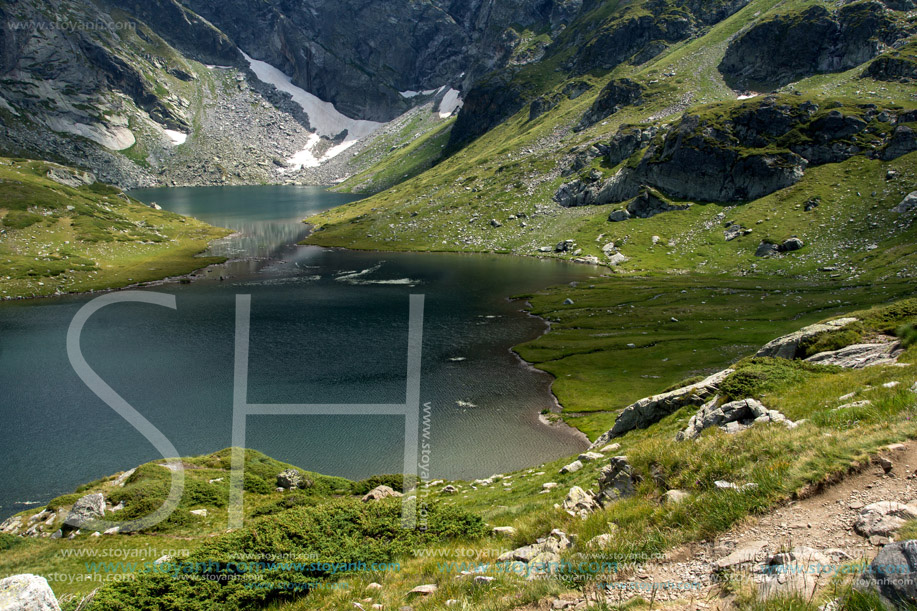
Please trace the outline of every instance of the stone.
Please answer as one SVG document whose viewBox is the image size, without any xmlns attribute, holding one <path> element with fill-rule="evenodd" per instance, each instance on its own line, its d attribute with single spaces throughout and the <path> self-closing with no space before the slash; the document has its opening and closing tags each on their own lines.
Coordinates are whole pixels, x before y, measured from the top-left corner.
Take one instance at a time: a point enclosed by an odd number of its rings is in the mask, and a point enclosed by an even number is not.
<svg viewBox="0 0 917 611">
<path fill-rule="evenodd" d="M 691 497 L 690 493 L 675 489 L 666 492 L 663 496 L 663 504 L 668 505 L 677 505 L 687 501 Z"/>
<path fill-rule="evenodd" d="M 791 252 L 799 250 L 803 248 L 805 244 L 801 239 L 794 237 L 783 242 L 777 249 L 781 252 Z"/>
<path fill-rule="evenodd" d="M 629 261 L 629 258 L 622 253 L 618 252 L 608 257 L 608 264 L 613 267 L 616 267 L 625 263 Z"/>
<path fill-rule="evenodd" d="M 558 484 L 554 482 L 548 482 L 542 484 L 542 488 L 545 490 L 550 490 L 558 486 Z"/>
<path fill-rule="evenodd" d="M 102 518 L 105 514 L 105 501 L 102 493 L 94 493 L 82 497 L 74 503 L 65 520 L 64 525 L 64 530 L 71 530 L 80 528 L 97 519 Z"/>
<path fill-rule="evenodd" d="M 599 506 L 592 494 L 587 492 L 578 486 L 574 486 L 570 490 L 562 505 L 565 511 L 572 515 L 579 515 L 583 517 L 599 508 Z"/>
<path fill-rule="evenodd" d="M 625 221 L 631 218 L 631 214 L 626 210 L 620 209 L 612 212 L 608 217 L 608 221 L 613 222 L 620 222 Z"/>
<path fill-rule="evenodd" d="M 743 229 L 739 224 L 734 224 L 727 227 L 724 231 L 724 237 L 725 241 L 731 241 L 739 237 L 743 234 Z"/>
<path fill-rule="evenodd" d="M 833 365 L 850 369 L 860 369 L 874 366 L 895 364 L 904 350 L 899 341 L 869 344 L 856 344 L 844 347 L 838 350 L 819 353 L 804 360 L 808 362 L 825 365 Z"/>
<path fill-rule="evenodd" d="M 910 193 L 896 206 L 891 210 L 894 212 L 900 214 L 907 214 L 917 209 L 917 191 L 915 191 Z"/>
<path fill-rule="evenodd" d="M 865 506 L 860 511 L 854 526 L 854 530 L 863 537 L 882 536 L 889 536 L 901 528 L 907 520 L 917 518 L 917 505 L 907 505 L 890 501 L 882 501 Z"/>
<path fill-rule="evenodd" d="M 660 197 L 649 190 L 645 190 L 628 204 L 626 210 L 631 217 L 644 218 L 649 218 L 665 212 L 686 210 L 689 205 L 676 205 L 668 203 Z"/>
<path fill-rule="evenodd" d="M 628 431 L 640 428 L 645 428 L 654 423 L 688 405 L 703 405 L 706 399 L 716 393 L 719 384 L 723 382 L 734 370 L 727 369 L 710 376 L 701 382 L 695 383 L 670 392 L 642 399 L 625 408 L 617 418 L 612 429 L 601 435 L 591 447 L 602 447 L 609 443 L 613 438 L 619 437 Z"/>
<path fill-rule="evenodd" d="M 163 555 L 154 561 L 154 566 L 158 566 L 162 564 L 167 563 L 172 561 L 172 556 L 168 555 Z"/>
<path fill-rule="evenodd" d="M 587 547 L 600 549 L 607 547 L 612 543 L 614 539 L 612 535 L 607 533 L 604 533 L 593 538 L 587 542 Z"/>
<path fill-rule="evenodd" d="M 188 513 L 201 517 L 206 517 L 208 514 L 208 510 L 203 508 L 201 509 L 192 510 Z"/>
<path fill-rule="evenodd" d="M 622 447 L 619 443 L 613 443 L 605 446 L 601 448 L 600 452 L 605 453 L 613 452 L 618 450 Z"/>
<path fill-rule="evenodd" d="M 564 300 L 563 305 L 574 305 L 574 301 L 572 299 L 568 298 Z"/>
<path fill-rule="evenodd" d="M 917 541 L 909 540 L 885 545 L 867 569 L 854 584 L 860 590 L 876 590 L 888 604 L 889 609 L 899 608 L 917 603 Z"/>
<path fill-rule="evenodd" d="M 446 486 L 442 489 L 441 493 L 447 495 L 451 495 L 455 494 L 459 491 L 458 490 L 456 486 L 450 484 Z"/>
<path fill-rule="evenodd" d="M 96 182 L 96 178 L 94 174 L 77 170 L 71 170 L 67 168 L 51 166 L 47 171 L 46 177 L 60 184 L 74 188 L 91 185 Z"/>
<path fill-rule="evenodd" d="M 425 596 L 432 595 L 438 590 L 438 586 L 435 584 L 426 584 L 417 586 L 411 590 L 410 590 L 409 594 L 419 594 Z"/>
<path fill-rule="evenodd" d="M 583 462 L 577 460 L 561 468 L 560 473 L 562 474 L 573 473 L 579 471 L 583 466 Z"/>
<path fill-rule="evenodd" d="M 60 607 L 52 590 L 45 578 L 31 574 L 21 574 L 8 577 L 0 580 L 0 611 L 60 611 Z"/>
<path fill-rule="evenodd" d="M 490 223 L 492 227 L 497 228 L 503 227 L 502 226 L 502 224 L 500 222 L 495 219 L 491 219 Z"/>
<path fill-rule="evenodd" d="M 795 595 L 805 600 L 810 600 L 814 594 L 816 588 L 820 581 L 825 581 L 831 577 L 822 575 L 822 571 L 828 571 L 832 565 L 831 560 L 816 550 L 805 547 L 796 547 L 792 551 L 777 554 L 771 557 L 765 564 L 763 568 L 764 578 L 759 587 L 759 595 L 761 599 L 766 600 L 789 597 Z"/>
<path fill-rule="evenodd" d="M 827 332 L 839 330 L 857 321 L 859 319 L 847 317 L 807 326 L 797 331 L 773 340 L 760 349 L 754 356 L 759 357 L 770 357 L 790 359 L 796 358 L 801 344 Z"/>
<path fill-rule="evenodd" d="M 287 469 L 277 474 L 277 486 L 286 489 L 296 489 L 304 486 L 305 479 L 299 471 L 295 469 Z"/>
<path fill-rule="evenodd" d="M 102 534 L 105 535 L 115 535 L 120 533 L 120 527 L 116 526 L 108 529 L 104 530 Z"/>
<path fill-rule="evenodd" d="M 604 458 L 603 454 L 596 452 L 587 452 L 579 455 L 578 460 L 584 463 L 603 459 Z"/>
<path fill-rule="evenodd" d="M 384 589 L 382 585 L 376 582 L 372 582 L 366 586 L 366 589 L 371 590 L 379 590 Z"/>
<path fill-rule="evenodd" d="M 485 585 L 489 584 L 494 581 L 495 577 L 483 575 L 478 575 L 474 577 L 474 583 L 477 585 Z"/>
<path fill-rule="evenodd" d="M 750 398 L 731 402 L 717 407 L 718 397 L 714 397 L 711 401 L 704 405 L 689 421 L 687 427 L 676 435 L 676 440 L 696 439 L 706 429 L 715 426 L 719 427 L 729 433 L 737 433 L 754 424 L 777 422 L 793 428 L 795 424 L 778 411 L 768 409 L 758 401 Z"/>
<path fill-rule="evenodd" d="M 762 241 L 757 248 L 755 252 L 755 256 L 761 258 L 765 258 L 773 256 L 779 253 L 779 249 L 778 245 L 768 242 Z"/>
<path fill-rule="evenodd" d="M 629 463 L 626 456 L 617 456 L 610 459 L 610 463 L 602 469 L 598 482 L 599 491 L 596 497 L 597 502 L 603 506 L 620 499 L 635 495 L 636 478 L 632 467 Z"/>
<path fill-rule="evenodd" d="M 765 541 L 752 541 L 741 548 L 714 562 L 715 569 L 720 571 L 734 568 L 746 564 L 757 564 L 763 560 L 763 553 L 769 544 Z"/>
<path fill-rule="evenodd" d="M 502 527 L 494 527 L 492 530 L 492 534 L 499 537 L 512 538 L 516 533 L 516 528 L 508 526 L 504 526 Z"/>
<path fill-rule="evenodd" d="M 375 501 L 390 497 L 398 497 L 403 496 L 401 492 L 396 491 L 390 487 L 385 485 L 378 486 L 362 497 L 362 502 L 366 502 Z"/>
</svg>

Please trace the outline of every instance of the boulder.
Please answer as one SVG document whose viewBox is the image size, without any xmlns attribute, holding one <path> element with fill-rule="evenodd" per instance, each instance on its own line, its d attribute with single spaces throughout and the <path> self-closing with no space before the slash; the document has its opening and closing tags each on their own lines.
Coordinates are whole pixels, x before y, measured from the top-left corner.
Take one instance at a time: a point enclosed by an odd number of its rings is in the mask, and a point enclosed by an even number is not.
<svg viewBox="0 0 917 611">
<path fill-rule="evenodd" d="M 625 209 L 620 209 L 614 211 L 610 213 L 608 218 L 609 222 L 620 222 L 625 221 L 631 218 L 631 215 L 629 211 Z"/>
<path fill-rule="evenodd" d="M 64 530 L 74 530 L 80 528 L 105 515 L 105 501 L 102 493 L 95 493 L 81 497 L 73 506 L 67 516 L 64 523 Z"/>
<path fill-rule="evenodd" d="M 714 397 L 711 401 L 704 405 L 690 420 L 686 428 L 677 434 L 676 440 L 696 439 L 705 429 L 715 426 L 719 427 L 729 433 L 736 433 L 756 423 L 778 422 L 790 427 L 796 426 L 779 411 L 768 409 L 755 399 L 749 398 L 717 406 L 718 397 Z"/>
<path fill-rule="evenodd" d="M 900 125 L 895 128 L 889 141 L 881 155 L 882 159 L 888 161 L 917 150 L 917 132 L 908 126 L 904 125 Z"/>
<path fill-rule="evenodd" d="M 907 214 L 917 209 L 917 190 L 909 194 L 895 207 L 891 210 L 899 214 Z"/>
<path fill-rule="evenodd" d="M 861 509 L 854 526 L 854 530 L 859 534 L 865 537 L 880 536 L 886 537 L 891 535 L 903 526 L 906 521 L 917 518 L 917 505 L 909 505 L 888 501 L 884 501 L 865 506 Z"/>
<path fill-rule="evenodd" d="M 804 242 L 798 238 L 794 237 L 786 240 L 778 247 L 779 252 L 791 252 L 799 250 L 804 247 Z"/>
<path fill-rule="evenodd" d="M 513 527 L 505 526 L 503 527 L 494 527 L 492 530 L 492 534 L 499 537 L 512 538 L 516 533 L 516 529 Z"/>
<path fill-rule="evenodd" d="M 834 565 L 829 558 L 816 550 L 806 547 L 796 547 L 792 551 L 775 554 L 763 566 L 764 579 L 759 586 L 759 597 L 764 600 L 797 596 L 810 601 L 818 584 L 830 579 L 831 575 L 823 575 L 822 572 L 831 570 Z"/>
<path fill-rule="evenodd" d="M 620 499 L 635 495 L 635 485 L 637 481 L 633 468 L 629 463 L 626 456 L 617 456 L 610 459 L 610 464 L 603 468 L 600 474 L 598 482 L 599 491 L 596 497 L 597 502 L 603 506 Z"/>
<path fill-rule="evenodd" d="M 442 489 L 441 494 L 450 495 L 457 494 L 459 489 L 455 486 L 450 484 L 446 486 Z"/>
<path fill-rule="evenodd" d="M 417 594 L 425 596 L 432 595 L 438 590 L 438 586 L 435 584 L 423 584 L 425 585 L 420 585 L 410 590 L 409 594 Z"/>
<path fill-rule="evenodd" d="M 730 570 L 743 565 L 752 564 L 756 564 L 762 561 L 764 557 L 764 551 L 769 544 L 765 541 L 753 541 L 714 562 L 714 571 Z"/>
<path fill-rule="evenodd" d="M 584 115 L 576 128 L 577 132 L 584 129 L 619 111 L 622 107 L 639 103 L 642 99 L 643 91 L 643 86 L 636 82 L 626 78 L 611 80 L 601 91 L 592 106 Z"/>
<path fill-rule="evenodd" d="M 779 249 L 778 245 L 768 242 L 762 241 L 757 248 L 755 252 L 756 257 L 764 258 L 773 256 L 779 253 Z"/>
<path fill-rule="evenodd" d="M 599 506 L 592 494 L 587 492 L 578 486 L 574 486 L 570 490 L 562 505 L 565 511 L 571 515 L 578 515 L 584 518 L 593 511 L 599 508 Z"/>
<path fill-rule="evenodd" d="M 888 544 L 884 546 L 870 565 L 854 584 L 860 590 L 875 590 L 886 601 L 888 609 L 902 608 L 917 603 L 917 541 L 910 540 Z"/>
<path fill-rule="evenodd" d="M 583 462 L 577 460 L 561 468 L 560 473 L 562 474 L 573 473 L 579 471 L 583 466 Z"/>
<path fill-rule="evenodd" d="M 295 489 L 304 487 L 305 479 L 299 471 L 295 469 L 287 469 L 277 474 L 277 486 L 286 489 Z"/>
<path fill-rule="evenodd" d="M 92 173 L 78 170 L 73 170 L 51 166 L 46 173 L 46 178 L 63 185 L 75 188 L 87 185 L 91 185 L 96 182 L 96 177 Z"/>
<path fill-rule="evenodd" d="M 598 452 L 587 452 L 579 455 L 578 460 L 584 463 L 603 459 L 604 455 Z"/>
<path fill-rule="evenodd" d="M 841 329 L 857 321 L 857 318 L 842 318 L 831 321 L 810 325 L 792 333 L 773 340 L 760 349 L 754 356 L 759 357 L 769 357 L 791 359 L 795 359 L 799 351 L 800 345 L 824 333 Z"/>
<path fill-rule="evenodd" d="M 808 362 L 825 365 L 834 365 L 851 369 L 859 369 L 872 366 L 893 364 L 897 362 L 898 357 L 905 352 L 899 341 L 873 344 L 854 344 L 835 351 L 822 352 L 805 359 Z"/>
<path fill-rule="evenodd" d="M 54 594 L 47 581 L 44 577 L 31 574 L 19 574 L 0 580 L 0 611 L 60 611 L 60 607 Z"/>
<path fill-rule="evenodd" d="M 629 258 L 622 253 L 618 252 L 608 257 L 608 264 L 613 267 L 616 267 L 625 263 L 629 261 Z"/>
<path fill-rule="evenodd" d="M 390 497 L 398 497 L 403 496 L 401 492 L 396 491 L 389 486 L 381 485 L 378 486 L 362 497 L 362 502 L 366 502 L 379 500 Z"/>
<path fill-rule="evenodd" d="M 612 429 L 603 434 L 592 444 L 592 448 L 602 447 L 614 439 L 633 429 L 645 428 L 687 405 L 703 405 L 706 399 L 716 393 L 719 384 L 735 370 L 727 369 L 710 376 L 703 381 L 683 387 L 674 391 L 642 399 L 625 408 L 617 418 Z"/>
</svg>

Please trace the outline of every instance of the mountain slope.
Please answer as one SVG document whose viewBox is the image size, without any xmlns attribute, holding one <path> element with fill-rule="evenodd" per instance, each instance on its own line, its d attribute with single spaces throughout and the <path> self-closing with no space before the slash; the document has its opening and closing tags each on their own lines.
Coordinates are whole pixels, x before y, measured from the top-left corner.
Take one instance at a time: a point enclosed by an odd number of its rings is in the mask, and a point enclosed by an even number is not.
<svg viewBox="0 0 917 611">
<path fill-rule="evenodd" d="M 621 63 L 609 71 L 571 77 L 566 70 L 550 77 L 549 91 L 528 99 L 528 105 L 427 172 L 372 198 L 308 219 L 318 228 L 310 243 L 364 248 L 502 252 L 573 259 L 616 266 L 618 271 L 702 271 L 814 273 L 823 266 L 851 276 L 890 264 L 887 274 L 913 275 L 914 216 L 893 211 L 914 186 L 915 165 L 913 128 L 914 88 L 906 76 L 880 76 L 890 60 L 908 52 L 911 16 L 876 2 L 856 2 L 844 8 L 882 17 L 864 25 L 873 33 L 870 43 L 850 56 L 863 62 L 847 70 L 848 64 L 814 65 L 811 75 L 775 90 L 776 98 L 731 89 L 722 71 L 725 59 L 747 36 L 786 14 L 805 23 L 807 2 L 757 0 L 689 39 L 666 46 L 657 56 Z M 795 235 L 806 245 L 801 251 L 772 257 L 755 257 L 762 244 L 780 244 Z M 781 109 L 806 108 L 813 116 L 787 123 L 782 133 L 765 134 Z M 607 219 L 624 204 L 629 216 L 645 217 L 613 223 Z M 452 132 L 453 138 L 473 98 L 471 92 Z M 897 48 L 884 49 L 892 30 Z M 882 257 L 877 254 L 890 250 L 901 257 Z M 814 42 L 819 32 L 813 27 L 808 34 Z M 570 94 L 588 86 L 586 94 Z"/>
</svg>

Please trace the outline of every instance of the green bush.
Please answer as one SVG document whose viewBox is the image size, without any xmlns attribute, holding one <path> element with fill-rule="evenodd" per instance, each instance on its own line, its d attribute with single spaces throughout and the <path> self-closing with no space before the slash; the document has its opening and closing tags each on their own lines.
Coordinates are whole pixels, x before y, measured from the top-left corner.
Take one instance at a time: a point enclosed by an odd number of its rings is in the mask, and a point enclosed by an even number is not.
<svg viewBox="0 0 917 611">
<path fill-rule="evenodd" d="M 33 213 L 16 210 L 10 210 L 3 218 L 3 225 L 8 228 L 13 229 L 23 229 L 41 221 L 43 217 Z"/>
<path fill-rule="evenodd" d="M 71 494 L 63 495 L 55 498 L 48 502 L 45 508 L 51 511 L 56 511 L 60 508 L 65 506 L 72 505 L 83 495 L 79 493 L 73 493 Z"/>
<path fill-rule="evenodd" d="M 243 529 L 220 536 L 191 555 L 183 567 L 170 567 L 177 575 L 150 572 L 139 575 L 135 581 L 110 585 L 100 589 L 93 603 L 94 611 L 125 611 L 153 609 L 160 611 L 206 611 L 261 608 L 269 604 L 306 595 L 310 583 L 338 578 L 368 569 L 370 563 L 390 562 L 418 547 L 454 538 L 482 538 L 488 530 L 480 517 L 452 507 L 434 504 L 424 509 L 425 529 L 402 528 L 400 499 L 392 499 L 365 504 L 354 498 L 328 500 L 321 505 L 299 507 L 254 521 Z M 246 588 L 245 575 L 258 577 L 270 582 L 292 584 L 300 590 L 275 588 Z M 239 560 L 256 563 L 262 557 L 264 564 L 247 569 L 245 563 L 235 564 Z M 335 572 L 322 563 L 338 564 Z M 272 559 L 282 558 L 280 565 L 270 563 Z"/>
<path fill-rule="evenodd" d="M 243 487 L 244 491 L 257 494 L 270 494 L 273 489 L 271 485 L 261 477 L 246 473 L 244 474 Z"/>
<path fill-rule="evenodd" d="M 816 365 L 801 361 L 776 358 L 751 358 L 739 362 L 736 366 L 737 370 L 726 378 L 721 384 L 719 390 L 728 400 L 739 400 L 747 398 L 759 397 L 762 393 L 774 391 L 791 385 L 800 383 L 811 373 L 831 372 L 837 368 Z"/>
<path fill-rule="evenodd" d="M 907 324 L 901 325 L 897 328 L 895 334 L 899 339 L 902 345 L 906 348 L 911 346 L 917 343 L 917 323 L 912 322 Z"/>
<path fill-rule="evenodd" d="M 23 537 L 2 533 L 0 533 L 0 551 L 7 551 L 19 546 L 27 541 Z"/>
</svg>

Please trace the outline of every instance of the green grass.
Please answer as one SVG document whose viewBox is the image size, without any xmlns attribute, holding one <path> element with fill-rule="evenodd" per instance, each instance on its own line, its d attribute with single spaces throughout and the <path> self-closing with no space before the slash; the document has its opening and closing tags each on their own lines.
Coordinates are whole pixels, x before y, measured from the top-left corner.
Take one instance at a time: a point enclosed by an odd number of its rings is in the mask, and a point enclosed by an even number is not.
<svg viewBox="0 0 917 611">
<path fill-rule="evenodd" d="M 119 189 L 98 183 L 73 189 L 45 177 L 50 165 L 45 162 L 0 159 L 0 298 L 32 297 L 113 288 L 184 274 L 223 260 L 215 257 L 198 257 L 211 240 L 227 235 L 228 231 L 210 226 L 194 219 L 168 212 L 154 210 L 124 195 Z"/>
</svg>

